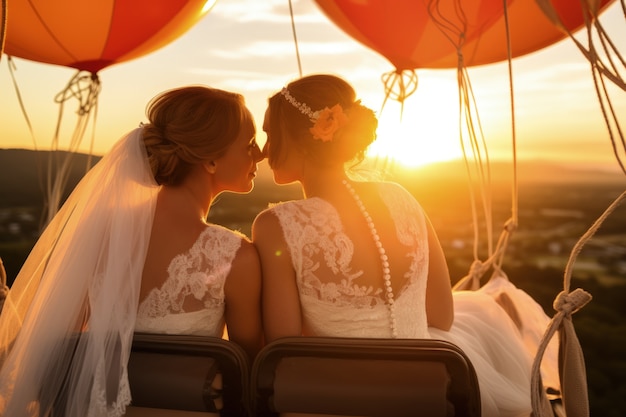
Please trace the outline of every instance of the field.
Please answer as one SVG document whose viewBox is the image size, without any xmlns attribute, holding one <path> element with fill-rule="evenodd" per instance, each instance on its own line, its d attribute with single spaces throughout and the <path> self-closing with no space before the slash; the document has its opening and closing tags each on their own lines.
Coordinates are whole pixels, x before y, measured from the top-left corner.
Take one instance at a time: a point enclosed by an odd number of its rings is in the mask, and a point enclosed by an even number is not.
<svg viewBox="0 0 626 417">
<path fill-rule="evenodd" d="M 513 204 L 512 169 L 509 164 L 494 164 L 491 174 L 492 182 L 488 195 L 481 194 L 480 189 L 468 183 L 465 168 L 459 163 L 448 163 L 419 169 L 391 172 L 389 178 L 406 186 L 419 200 L 439 234 L 454 282 L 467 274 L 475 257 L 483 261 L 490 252 L 489 236 L 492 235 L 491 250 L 495 247 L 505 225 L 517 219 L 516 227 L 512 229 L 503 261 L 503 268 L 512 282 L 532 295 L 549 315 L 553 315 L 552 301 L 563 288 L 564 268 L 577 241 L 606 209 L 626 188 L 626 179 L 623 174 L 599 170 L 584 170 L 540 163 L 524 163 L 519 165 L 518 173 L 517 204 Z M 579 253 L 574 264 L 571 288 L 581 287 L 592 294 L 593 300 L 572 318 L 585 354 L 592 416 L 626 416 L 626 302 L 626 204 L 622 204 L 605 222 Z M 41 180 L 49 157 L 29 151 L 0 150 L 0 254 L 6 266 L 9 282 L 14 278 L 39 233 L 43 202 Z M 221 194 L 212 208 L 209 220 L 248 234 L 255 215 L 272 203 L 302 197 L 297 185 L 279 187 L 274 184 L 264 161 L 254 191 L 248 195 Z M 69 184 L 70 190 L 84 171 L 86 162 L 83 156 L 77 156 Z M 475 224 L 470 197 L 471 189 L 477 202 L 490 201 L 491 210 L 485 211 L 481 203 L 477 207 Z M 474 245 L 476 233 L 478 245 Z"/>
</svg>

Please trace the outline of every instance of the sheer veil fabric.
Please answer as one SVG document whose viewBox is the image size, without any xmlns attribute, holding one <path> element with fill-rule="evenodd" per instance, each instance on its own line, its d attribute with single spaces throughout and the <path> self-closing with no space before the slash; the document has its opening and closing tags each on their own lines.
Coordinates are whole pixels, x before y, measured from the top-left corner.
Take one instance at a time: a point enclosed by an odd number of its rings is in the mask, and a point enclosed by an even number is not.
<svg viewBox="0 0 626 417">
<path fill-rule="evenodd" d="M 127 372 L 127 366 L 136 318 L 142 273 L 149 241 L 159 187 L 153 179 L 142 139 L 142 128 L 137 128 L 121 139 L 106 156 L 85 175 L 56 216 L 47 227 L 24 264 L 9 293 L 0 318 L 0 415 L 17 417 L 46 415 L 89 416 L 120 416 L 130 401 Z M 52 404 L 62 404 L 52 410 Z"/>
</svg>

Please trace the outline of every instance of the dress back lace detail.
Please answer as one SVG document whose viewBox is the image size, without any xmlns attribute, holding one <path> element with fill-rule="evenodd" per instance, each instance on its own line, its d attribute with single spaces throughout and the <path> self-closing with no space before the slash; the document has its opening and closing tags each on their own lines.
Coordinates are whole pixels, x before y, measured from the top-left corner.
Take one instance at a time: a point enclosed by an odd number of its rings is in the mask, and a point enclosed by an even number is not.
<svg viewBox="0 0 626 417">
<path fill-rule="evenodd" d="M 162 286 L 152 290 L 139 306 L 136 325 L 136 331 L 156 333 L 196 334 L 222 336 L 224 321 L 224 288 L 225 280 L 231 269 L 233 259 L 244 237 L 220 226 L 210 225 L 200 235 L 192 247 L 188 251 L 173 258 L 168 268 L 168 277 Z"/>
<path fill-rule="evenodd" d="M 392 338 L 384 283 L 377 287 L 359 285 L 358 278 L 364 274 L 352 266 L 354 254 L 354 243 L 345 232 L 337 208 L 319 197 L 276 204 L 272 210 L 279 220 L 286 240 L 297 276 L 297 281 L 303 313 L 303 325 L 305 334 L 324 336 L 370 337 Z M 425 294 L 428 265 L 427 233 L 424 214 L 420 206 L 407 191 L 392 182 L 377 185 L 379 194 L 392 214 L 393 224 L 387 225 L 394 228 L 398 240 L 406 249 L 406 255 L 410 260 L 410 266 L 400 277 L 395 270 L 392 279 L 405 284 L 395 297 L 395 318 L 398 337 L 427 337 L 427 325 L 425 309 Z"/>
</svg>

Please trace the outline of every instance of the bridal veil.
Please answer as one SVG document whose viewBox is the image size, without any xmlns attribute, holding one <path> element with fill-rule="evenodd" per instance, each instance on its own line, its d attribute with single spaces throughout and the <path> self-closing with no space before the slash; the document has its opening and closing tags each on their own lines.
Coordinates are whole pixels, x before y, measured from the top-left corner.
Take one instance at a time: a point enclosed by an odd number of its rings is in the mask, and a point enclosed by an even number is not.
<svg viewBox="0 0 626 417">
<path fill-rule="evenodd" d="M 8 295 L 0 317 L 0 415 L 16 417 L 27 416 L 120 416 L 130 401 L 127 367 L 134 329 L 142 274 L 159 189 L 152 176 L 142 138 L 142 128 L 137 128 L 124 137 L 81 180 L 59 212 L 46 228 L 21 269 Z"/>
</svg>

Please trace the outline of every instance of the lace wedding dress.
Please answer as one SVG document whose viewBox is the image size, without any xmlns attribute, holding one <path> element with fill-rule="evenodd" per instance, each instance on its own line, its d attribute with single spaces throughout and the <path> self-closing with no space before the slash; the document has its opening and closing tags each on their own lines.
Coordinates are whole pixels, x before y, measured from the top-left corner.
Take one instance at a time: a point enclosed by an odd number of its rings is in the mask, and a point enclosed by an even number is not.
<svg viewBox="0 0 626 417">
<path fill-rule="evenodd" d="M 462 291 L 454 293 L 455 318 L 451 330 L 445 331 L 428 327 L 425 306 L 425 298 L 428 270 L 428 250 L 426 220 L 421 207 L 406 190 L 392 183 L 381 183 L 377 188 L 391 215 L 394 223 L 385 227 L 394 227 L 397 238 L 406 248 L 406 255 L 410 260 L 410 266 L 404 276 L 402 289 L 395 295 L 395 326 L 398 338 L 434 338 L 448 340 L 463 349 L 475 367 L 479 381 L 484 416 L 528 416 L 531 411 L 531 367 L 538 340 L 549 320 L 537 303 L 505 279 L 495 279 L 479 291 Z M 303 334 L 316 336 L 392 338 L 389 309 L 384 297 L 385 293 L 382 280 L 379 288 L 359 286 L 358 277 L 363 273 L 351 267 L 354 250 L 354 244 L 344 231 L 339 213 L 333 205 L 319 197 L 276 204 L 272 210 L 279 220 L 296 270 L 303 320 Z M 494 299 L 506 293 L 517 307 L 532 315 L 521 331 Z M 546 368 L 556 370 L 556 356 L 552 355 Z"/>
<path fill-rule="evenodd" d="M 218 226 L 208 227 L 189 251 L 173 259 L 169 268 L 169 279 L 139 304 L 139 295 L 159 189 L 153 178 L 142 137 L 142 128 L 136 128 L 127 134 L 85 175 L 37 242 L 12 285 L 0 316 L 0 416 L 29 417 L 42 415 L 62 402 L 65 408 L 54 415 L 98 417 L 122 416 L 131 399 L 127 368 L 134 331 L 214 335 L 221 337 L 224 325 L 224 281 L 230 270 L 233 258 L 242 243 L 240 236 Z"/>
<path fill-rule="evenodd" d="M 200 235 L 190 250 L 174 258 L 168 268 L 168 277 L 161 287 L 153 289 L 139 305 L 135 327 L 135 331 L 151 333 L 182 334 L 191 334 L 221 337 L 224 330 L 224 288 L 225 280 L 231 269 L 232 262 L 244 236 L 217 225 L 210 225 Z"/>
</svg>

